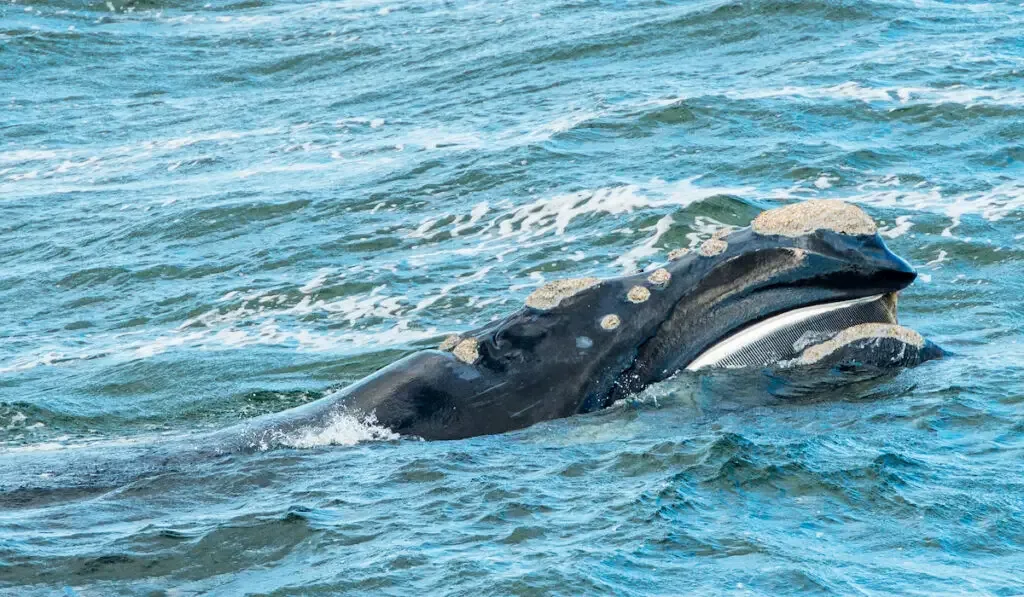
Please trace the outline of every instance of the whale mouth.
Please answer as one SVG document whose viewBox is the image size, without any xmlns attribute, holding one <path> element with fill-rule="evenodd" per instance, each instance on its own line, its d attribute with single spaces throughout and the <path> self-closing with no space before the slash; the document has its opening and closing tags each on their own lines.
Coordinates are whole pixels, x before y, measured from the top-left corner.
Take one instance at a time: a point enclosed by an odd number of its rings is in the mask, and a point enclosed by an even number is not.
<svg viewBox="0 0 1024 597">
<path fill-rule="evenodd" d="M 832 338 L 843 330 L 859 324 L 872 323 L 898 324 L 896 315 L 897 293 L 891 292 L 861 298 L 817 304 L 786 311 L 751 324 L 719 341 L 696 357 L 685 369 L 689 371 L 695 371 L 707 368 L 742 368 L 765 367 L 796 358 L 806 347 Z"/>
</svg>

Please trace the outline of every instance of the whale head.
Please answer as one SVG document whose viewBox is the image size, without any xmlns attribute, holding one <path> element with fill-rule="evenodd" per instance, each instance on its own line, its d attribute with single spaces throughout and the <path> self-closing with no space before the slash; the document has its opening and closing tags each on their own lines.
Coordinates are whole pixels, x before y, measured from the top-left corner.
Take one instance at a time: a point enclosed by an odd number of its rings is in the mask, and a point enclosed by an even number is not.
<svg viewBox="0 0 1024 597">
<path fill-rule="evenodd" d="M 912 267 L 886 247 L 872 219 L 858 207 L 839 201 L 822 200 L 790 205 L 762 213 L 749 227 L 715 236 L 696 250 L 680 256 L 655 271 L 607 280 L 589 278 L 551 282 L 529 296 L 525 308 L 475 337 L 476 350 L 472 365 L 521 380 L 523 391 L 533 396 L 555 392 L 578 397 L 574 404 L 551 401 L 575 412 L 597 409 L 687 367 L 713 346 L 741 330 L 780 315 L 807 308 L 895 294 L 913 282 L 916 276 Z"/>
<path fill-rule="evenodd" d="M 896 293 L 913 283 L 917 273 L 908 263 L 887 248 L 872 219 L 861 208 L 839 201 L 819 199 L 763 212 L 748 228 L 708 241 L 721 243 L 709 258 L 706 244 L 697 255 L 678 265 L 679 278 L 690 283 L 662 319 L 654 336 L 643 342 L 634 363 L 617 385 L 627 393 L 684 368 L 697 369 L 723 358 L 730 349 L 738 350 L 737 342 L 760 340 L 764 346 L 775 344 L 804 330 L 814 330 L 816 324 L 851 325 L 866 321 L 896 323 Z M 738 339 L 730 345 L 722 343 L 729 338 Z"/>
</svg>

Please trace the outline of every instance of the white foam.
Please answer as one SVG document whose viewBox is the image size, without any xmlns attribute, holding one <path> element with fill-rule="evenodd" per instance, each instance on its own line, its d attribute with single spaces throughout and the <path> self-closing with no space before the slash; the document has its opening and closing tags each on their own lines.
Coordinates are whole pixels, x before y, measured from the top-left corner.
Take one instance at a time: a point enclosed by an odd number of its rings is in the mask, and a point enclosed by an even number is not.
<svg viewBox="0 0 1024 597">
<path fill-rule="evenodd" d="M 412 302 L 406 296 L 389 294 L 387 285 L 379 285 L 368 292 L 331 300 L 315 299 L 315 291 L 326 285 L 332 270 L 321 270 L 298 290 L 304 295 L 296 301 L 280 291 L 229 291 L 216 300 L 222 306 L 203 312 L 155 338 L 141 339 L 127 333 L 93 337 L 92 346 L 116 346 L 114 358 L 147 359 L 174 349 L 224 350 L 256 345 L 277 345 L 301 351 L 354 351 L 367 346 L 403 345 L 435 336 L 436 327 L 422 324 L 422 314 L 461 287 L 471 286 L 486 280 L 495 265 L 486 265 L 435 288 L 421 287 L 416 290 L 423 296 Z M 658 208 L 690 203 L 708 195 L 738 191 L 696 187 L 691 180 L 671 184 L 656 180 L 643 185 L 604 188 L 559 195 L 518 207 L 508 202 L 474 204 L 468 214 L 448 218 L 450 223 L 442 228 L 432 223 L 445 218 L 434 216 L 419 228 L 422 237 L 426 231 L 456 230 L 478 240 L 478 245 L 428 253 L 423 251 L 408 259 L 412 268 L 423 267 L 431 258 L 447 262 L 452 254 L 474 256 L 487 249 L 499 263 L 504 255 L 531 245 L 558 242 L 562 248 L 572 244 L 576 239 L 565 231 L 575 217 L 595 213 L 622 214 L 638 209 Z M 74 358 L 90 358 L 103 354 L 103 349 L 70 349 L 59 353 L 30 355 L 14 364 L 20 370 Z M 654 246 L 672 224 L 672 217 L 664 216 L 649 230 L 653 234 L 629 252 L 619 265 L 626 266 L 657 251 Z M 348 327 L 334 331 L 311 330 L 296 325 L 295 320 L 318 312 Z M 532 271 L 529 284 L 511 286 L 518 291 L 544 282 L 544 276 Z M 361 264 L 336 275 L 343 278 L 347 275 L 367 275 L 367 267 Z M 478 307 L 507 302 L 508 296 L 477 302 Z M 373 268 L 395 272 L 395 264 L 378 263 Z M 578 250 L 570 259 L 581 262 L 586 255 Z M 703 222 L 710 231 L 718 228 L 720 224 Z"/>
<path fill-rule="evenodd" d="M 322 287 L 326 281 L 332 270 L 328 268 L 324 268 L 319 271 L 315 277 L 299 289 L 303 294 L 309 294 Z"/>
<path fill-rule="evenodd" d="M 575 217 L 587 213 L 598 213 L 602 212 L 614 215 L 628 212 L 647 203 L 646 198 L 638 196 L 636 187 L 626 186 L 617 188 L 603 189 L 558 195 L 548 199 L 539 199 L 530 204 L 517 208 L 512 214 L 502 214 L 497 221 L 499 235 L 505 237 L 520 236 L 524 237 L 541 236 L 552 232 L 557 235 L 564 234 L 568 226 Z"/>
<path fill-rule="evenodd" d="M 244 137 L 260 135 L 269 135 L 279 132 L 279 128 L 266 128 L 250 131 L 240 131 L 226 130 L 203 134 L 160 140 L 150 141 L 143 144 L 143 148 L 159 148 L 175 150 L 195 144 L 203 142 L 240 139 Z"/>
<path fill-rule="evenodd" d="M 486 266 L 471 275 L 460 278 L 455 282 L 443 286 L 440 291 L 418 302 L 413 312 L 421 311 L 432 305 L 450 293 L 453 289 L 482 279 L 494 268 L 491 266 Z"/>
<path fill-rule="evenodd" d="M 24 148 L 0 153 L 0 164 L 9 163 L 19 169 L 5 179 L 12 183 L 24 183 L 28 181 L 38 181 L 31 191 L 34 197 L 44 194 L 85 191 L 100 188 L 105 189 L 145 186 L 156 187 L 168 184 L 166 179 L 146 179 L 146 182 L 111 183 L 97 184 L 96 180 L 99 175 L 109 176 L 131 174 L 149 167 L 155 161 L 166 162 L 168 175 L 181 176 L 178 172 L 181 165 L 212 157 L 190 155 L 188 160 L 179 159 L 182 150 L 200 143 L 215 143 L 217 147 L 236 143 L 245 138 L 276 135 L 284 131 L 279 128 L 263 128 L 250 130 L 222 130 L 169 138 L 147 140 L 125 145 L 102 146 L 94 144 L 57 150 Z M 4 193 L 10 189 L 0 189 Z"/>
<path fill-rule="evenodd" d="M 891 101 L 892 99 L 887 89 L 864 87 L 855 82 L 847 82 L 836 86 L 824 87 L 787 86 L 779 88 L 767 88 L 729 91 L 724 94 L 731 99 L 761 99 L 787 97 L 799 97 L 811 99 L 833 99 L 856 100 L 865 102 L 878 101 Z"/>
<path fill-rule="evenodd" d="M 587 121 L 601 116 L 603 112 L 579 110 L 556 118 L 546 123 L 542 124 L 522 135 L 508 135 L 516 140 L 516 144 L 525 144 L 542 142 L 551 139 L 554 135 L 570 130 Z"/>
<path fill-rule="evenodd" d="M 40 366 L 47 366 L 66 361 L 71 359 L 66 353 L 43 349 L 41 353 L 30 354 L 15 358 L 6 365 L 0 364 L 0 374 L 24 371 Z"/>
<path fill-rule="evenodd" d="M 172 347 L 178 347 L 194 343 L 205 337 L 207 333 L 201 332 L 195 332 L 182 336 L 163 337 L 151 342 L 141 344 L 134 346 L 134 358 L 149 358 L 164 353 L 168 349 Z"/>
<path fill-rule="evenodd" d="M 467 222 L 457 225 L 452 229 L 452 236 L 458 236 L 462 231 L 470 229 L 479 222 L 484 215 L 486 215 L 489 210 L 489 206 L 487 202 L 480 202 L 472 208 L 469 219 Z"/>
<path fill-rule="evenodd" d="M 653 226 L 641 229 L 643 231 L 650 231 L 654 233 L 639 245 L 631 249 L 623 254 L 615 260 L 615 264 L 623 268 L 627 273 L 636 271 L 639 260 L 659 253 L 660 249 L 655 246 L 661 238 L 671 227 L 674 221 L 670 214 L 663 217 Z"/>
<path fill-rule="evenodd" d="M 177 326 L 153 337 L 142 331 L 107 334 L 93 334 L 85 349 L 78 344 L 59 347 L 43 345 L 6 363 L 0 363 L 0 373 L 20 372 L 37 367 L 69 364 L 85 359 L 108 357 L 119 361 L 151 358 L 175 349 L 228 350 L 257 345 L 274 345 L 301 351 L 330 351 L 338 353 L 355 353 L 371 347 L 405 346 L 437 335 L 436 326 L 421 325 L 412 314 L 416 309 L 405 297 L 388 294 L 386 285 L 380 285 L 367 292 L 331 300 L 315 299 L 314 290 L 326 283 L 327 272 L 323 271 L 303 287 L 308 291 L 296 303 L 294 296 L 274 291 L 227 292 L 216 301 L 220 306 L 188 319 Z M 332 330 L 304 328 L 297 320 L 312 314 L 322 314 L 328 320 L 345 323 L 347 327 Z M 482 279 L 491 268 L 482 269 L 445 286 L 428 302 L 435 302 L 456 287 Z M 360 273 L 361 267 L 354 267 L 351 272 Z"/>
<path fill-rule="evenodd" d="M 834 198 L 865 206 L 879 207 L 904 212 L 918 212 L 944 215 L 950 218 L 950 225 L 943 230 L 942 236 L 953 237 L 953 231 L 960 225 L 963 215 L 975 215 L 989 221 L 995 222 L 1024 209 L 1024 183 L 1012 181 L 1005 182 L 987 190 L 953 195 L 946 195 L 940 185 L 922 181 L 907 189 L 898 176 L 888 174 L 856 186 L 856 193 L 845 192 L 829 194 L 830 198 Z M 790 188 L 761 191 L 761 195 L 779 200 L 791 201 L 820 196 L 817 189 L 798 185 Z M 897 226 L 889 231 L 898 235 L 906 233 L 911 225 L 908 216 L 898 216 Z"/>
<path fill-rule="evenodd" d="M 881 103 L 904 104 L 912 103 L 931 104 L 957 104 L 967 106 L 987 104 L 1015 106 L 1024 105 L 1024 92 L 1008 89 L 993 89 L 975 88 L 959 85 L 942 88 L 912 87 L 875 87 L 865 86 L 857 82 L 851 81 L 839 85 L 823 87 L 789 86 L 778 88 L 762 88 L 742 90 L 731 90 L 724 93 L 727 98 L 744 100 L 778 98 L 791 98 L 849 100 L 870 103 Z"/>
<path fill-rule="evenodd" d="M 909 231 L 913 225 L 913 223 L 910 216 L 897 216 L 895 226 L 883 228 L 878 231 L 881 236 L 892 239 L 901 236 Z"/>
<path fill-rule="evenodd" d="M 934 268 L 938 266 L 942 263 L 947 260 L 948 253 L 944 250 L 939 250 L 938 256 L 935 259 L 925 263 L 922 267 L 930 267 Z"/>
<path fill-rule="evenodd" d="M 58 155 L 58 152 L 53 150 L 42 150 L 21 149 L 3 152 L 0 152 L 0 163 L 22 163 L 26 162 L 55 159 Z"/>
<path fill-rule="evenodd" d="M 360 420 L 349 414 L 339 412 L 332 415 L 324 427 L 309 427 L 284 433 L 271 435 L 270 441 L 263 440 L 257 447 L 263 450 L 272 448 L 275 444 L 279 446 L 304 449 L 333 445 L 349 446 L 368 441 L 393 441 L 399 439 L 400 435 L 384 426 L 379 425 L 374 414 Z"/>
<path fill-rule="evenodd" d="M 667 183 L 657 178 L 643 185 L 627 185 L 579 191 L 538 199 L 531 203 L 497 215 L 495 219 L 499 235 L 505 237 L 533 238 L 551 234 L 564 235 L 574 219 L 584 215 L 603 214 L 615 216 L 630 213 L 638 209 L 674 206 L 685 206 L 714 195 L 752 193 L 754 188 L 699 187 L 693 184 L 697 177 L 673 183 Z"/>
<path fill-rule="evenodd" d="M 8 423 L 0 428 L 8 431 L 25 429 L 29 428 L 24 424 L 27 420 L 27 416 L 23 413 L 19 411 L 14 411 L 10 416 Z M 0 421 L 0 425 L 2 425 L 2 421 Z"/>
<path fill-rule="evenodd" d="M 25 180 L 31 180 L 36 178 L 40 175 L 38 170 L 32 170 L 22 173 L 9 175 L 6 179 L 15 182 Z"/>
<path fill-rule="evenodd" d="M 259 166 L 234 171 L 232 175 L 238 178 L 247 178 L 258 175 L 274 173 L 293 172 L 307 172 L 324 170 L 336 167 L 330 163 L 315 162 L 309 163 L 278 164 L 274 162 L 268 162 Z"/>
</svg>

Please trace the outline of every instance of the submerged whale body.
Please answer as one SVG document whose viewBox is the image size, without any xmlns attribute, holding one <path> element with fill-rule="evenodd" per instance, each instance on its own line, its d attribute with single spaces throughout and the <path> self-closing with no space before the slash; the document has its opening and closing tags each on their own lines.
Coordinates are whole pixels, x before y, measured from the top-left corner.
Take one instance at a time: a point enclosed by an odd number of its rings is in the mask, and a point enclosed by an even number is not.
<svg viewBox="0 0 1024 597">
<path fill-rule="evenodd" d="M 870 217 L 854 205 L 820 199 L 763 212 L 749 227 L 713 237 L 694 252 L 674 252 L 665 266 L 654 271 L 606 280 L 591 278 L 555 281 L 534 291 L 521 309 L 482 328 L 446 339 L 439 348 L 411 354 L 330 397 L 250 424 L 248 437 L 284 433 L 303 426 L 323 424 L 341 413 L 371 419 L 397 433 L 429 439 L 454 439 L 505 432 L 548 420 L 598 410 L 684 370 L 743 367 L 899 368 L 915 365 L 943 354 L 939 348 L 896 322 L 896 294 L 917 277 L 912 267 L 887 249 Z"/>
</svg>

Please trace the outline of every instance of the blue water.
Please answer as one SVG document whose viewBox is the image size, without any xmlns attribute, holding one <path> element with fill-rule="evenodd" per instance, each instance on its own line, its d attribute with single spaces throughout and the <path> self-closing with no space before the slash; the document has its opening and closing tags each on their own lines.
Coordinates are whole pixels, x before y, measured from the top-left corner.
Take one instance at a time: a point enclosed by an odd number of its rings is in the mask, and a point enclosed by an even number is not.
<svg viewBox="0 0 1024 597">
<path fill-rule="evenodd" d="M 7 0 L 0 4 L 0 491 L 0 593 L 12 595 L 613 594 L 1021 594 L 1024 590 L 1024 140 L 1024 5 L 1012 3 L 804 0 L 594 2 L 590 0 L 340 2 Z M 901 320 L 957 354 L 883 381 L 793 399 L 758 379 L 681 375 L 611 409 L 499 436 L 430 444 L 345 420 L 289 437 L 288 447 L 188 462 L 176 456 L 208 431 L 317 399 L 407 353 L 509 313 L 543 281 L 569 276 L 612 276 L 657 264 L 671 248 L 695 245 L 723 226 L 745 226 L 762 208 L 823 196 L 858 203 L 878 220 L 890 246 L 918 267 L 921 277 L 900 299 Z"/>
</svg>

